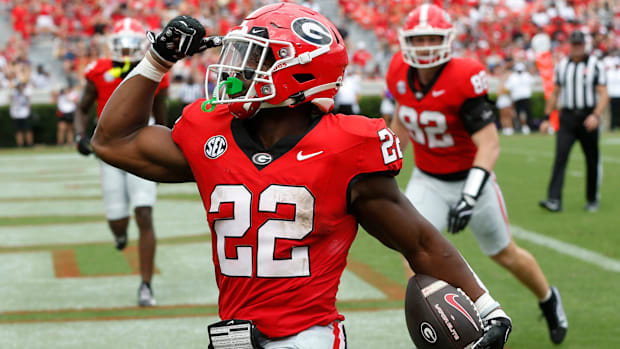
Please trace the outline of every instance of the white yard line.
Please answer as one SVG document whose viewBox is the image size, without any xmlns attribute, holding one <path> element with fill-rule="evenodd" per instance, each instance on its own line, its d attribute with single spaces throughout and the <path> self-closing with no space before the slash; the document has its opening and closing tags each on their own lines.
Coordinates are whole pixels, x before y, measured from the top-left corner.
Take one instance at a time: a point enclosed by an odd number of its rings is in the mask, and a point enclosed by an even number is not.
<svg viewBox="0 0 620 349">
<path fill-rule="evenodd" d="M 518 149 L 513 149 L 506 147 L 502 147 L 501 151 L 502 153 L 521 154 L 519 155 L 535 156 L 533 157 L 540 156 L 550 158 L 554 158 L 554 152 L 549 152 L 536 150 Z M 620 164 L 620 158 L 609 156 L 603 156 L 602 158 L 603 162 L 607 163 Z M 578 153 L 579 158 L 583 159 L 583 155 L 580 149 L 573 149 L 573 151 Z M 574 145 L 575 148 L 579 148 L 579 145 Z"/>
<path fill-rule="evenodd" d="M 543 235 L 517 226 L 511 225 L 511 231 L 513 236 L 551 249 L 562 254 L 567 255 L 585 262 L 592 264 L 609 271 L 620 273 L 620 261 L 611 258 L 581 247 L 549 237 Z"/>
<path fill-rule="evenodd" d="M 606 145 L 620 145 L 620 138 L 608 138 L 603 140 L 602 143 Z"/>
<path fill-rule="evenodd" d="M 570 176 L 575 177 L 584 177 L 584 173 L 583 171 L 573 170 L 569 170 L 571 171 L 567 171 Z"/>
<path fill-rule="evenodd" d="M 59 152 L 57 153 L 40 153 L 2 154 L 0 156 L 0 161 L 7 161 L 11 162 L 16 161 L 28 161 L 26 162 L 37 161 L 62 160 L 79 161 L 81 160 L 88 161 L 88 159 L 93 160 L 94 156 L 86 157 L 82 156 L 76 152 L 67 152 L 65 153 Z"/>
</svg>

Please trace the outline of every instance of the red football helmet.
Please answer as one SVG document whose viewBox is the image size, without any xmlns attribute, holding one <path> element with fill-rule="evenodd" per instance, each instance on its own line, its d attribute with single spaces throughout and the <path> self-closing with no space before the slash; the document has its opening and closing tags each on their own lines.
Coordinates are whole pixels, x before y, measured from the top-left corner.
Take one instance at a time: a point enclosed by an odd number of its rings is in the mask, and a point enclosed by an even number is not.
<svg viewBox="0 0 620 349">
<path fill-rule="evenodd" d="M 130 18 L 125 18 L 114 23 L 112 31 L 108 36 L 108 45 L 110 49 L 111 59 L 117 62 L 123 62 L 128 60 L 131 62 L 139 61 L 143 56 L 148 42 L 145 33 L 145 28 L 138 20 Z"/>
<path fill-rule="evenodd" d="M 241 25 L 231 29 L 224 38 L 219 62 L 208 67 L 206 82 L 211 73 L 218 78 L 210 101 L 214 104 L 228 104 L 229 110 L 238 118 L 248 118 L 256 114 L 259 109 L 296 105 L 310 101 L 326 113 L 333 108 L 335 94 L 340 86 L 348 59 L 345 44 L 336 27 L 322 15 L 308 8 L 292 3 L 283 3 L 265 6 L 248 15 Z"/>
<path fill-rule="evenodd" d="M 452 56 L 451 48 L 456 32 L 452 25 L 450 17 L 446 11 L 433 4 L 424 4 L 411 11 L 408 16 L 403 27 L 399 32 L 399 39 L 404 61 L 414 68 L 426 68 L 438 66 L 450 60 Z M 441 45 L 427 46 L 417 46 L 413 44 L 412 39 L 418 36 L 439 36 L 443 38 Z"/>
</svg>

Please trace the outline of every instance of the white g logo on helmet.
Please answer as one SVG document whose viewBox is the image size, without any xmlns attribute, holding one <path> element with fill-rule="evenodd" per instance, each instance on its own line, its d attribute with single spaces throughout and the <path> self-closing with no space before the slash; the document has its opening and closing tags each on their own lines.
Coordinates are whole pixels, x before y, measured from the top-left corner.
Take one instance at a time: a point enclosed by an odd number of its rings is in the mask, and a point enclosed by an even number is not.
<svg viewBox="0 0 620 349">
<path fill-rule="evenodd" d="M 294 20 L 291 25 L 293 32 L 304 41 L 317 46 L 328 46 L 332 44 L 333 40 L 331 33 L 322 23 L 314 19 L 303 17 Z"/>
</svg>

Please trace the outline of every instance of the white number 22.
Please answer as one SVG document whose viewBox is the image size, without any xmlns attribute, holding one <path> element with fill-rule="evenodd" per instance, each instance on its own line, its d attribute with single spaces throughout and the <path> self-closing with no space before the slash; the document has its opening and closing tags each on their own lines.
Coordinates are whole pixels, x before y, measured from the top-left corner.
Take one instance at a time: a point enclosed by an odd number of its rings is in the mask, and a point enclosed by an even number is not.
<svg viewBox="0 0 620 349">
<path fill-rule="evenodd" d="M 395 161 L 399 159 L 402 159 L 403 155 L 400 146 L 400 140 L 390 129 L 384 128 L 380 130 L 379 129 L 378 133 L 381 143 L 382 141 L 381 147 L 383 158 L 386 165 Z"/>
<path fill-rule="evenodd" d="M 293 220 L 281 219 L 267 219 L 257 230 L 256 273 L 257 277 L 301 277 L 310 275 L 308 246 L 299 246 L 291 248 L 290 259 L 275 259 L 276 243 L 278 239 L 295 240 L 302 240 L 313 230 L 314 214 L 314 197 L 306 187 L 271 185 L 261 192 L 258 199 L 258 212 L 275 213 L 279 204 L 295 205 L 295 216 Z M 252 222 L 252 192 L 243 185 L 217 185 L 212 192 L 209 213 L 219 213 L 221 203 L 233 203 L 233 217 L 216 219 L 213 225 L 216 241 L 216 247 L 221 273 L 226 276 L 245 277 L 253 277 L 253 247 L 246 245 L 235 246 L 237 258 L 227 258 L 225 246 L 228 238 L 241 238 L 250 230 Z"/>
</svg>

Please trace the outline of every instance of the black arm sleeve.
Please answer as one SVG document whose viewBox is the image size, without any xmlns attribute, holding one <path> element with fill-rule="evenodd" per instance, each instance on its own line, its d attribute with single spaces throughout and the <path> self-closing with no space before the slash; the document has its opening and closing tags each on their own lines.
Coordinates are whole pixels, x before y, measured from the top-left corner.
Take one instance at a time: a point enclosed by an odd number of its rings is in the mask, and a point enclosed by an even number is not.
<svg viewBox="0 0 620 349">
<path fill-rule="evenodd" d="M 468 99 L 464 102 L 459 111 L 459 115 L 463 122 L 465 128 L 470 135 L 475 133 L 487 125 L 495 121 L 495 114 L 488 100 L 487 95 Z"/>
</svg>

